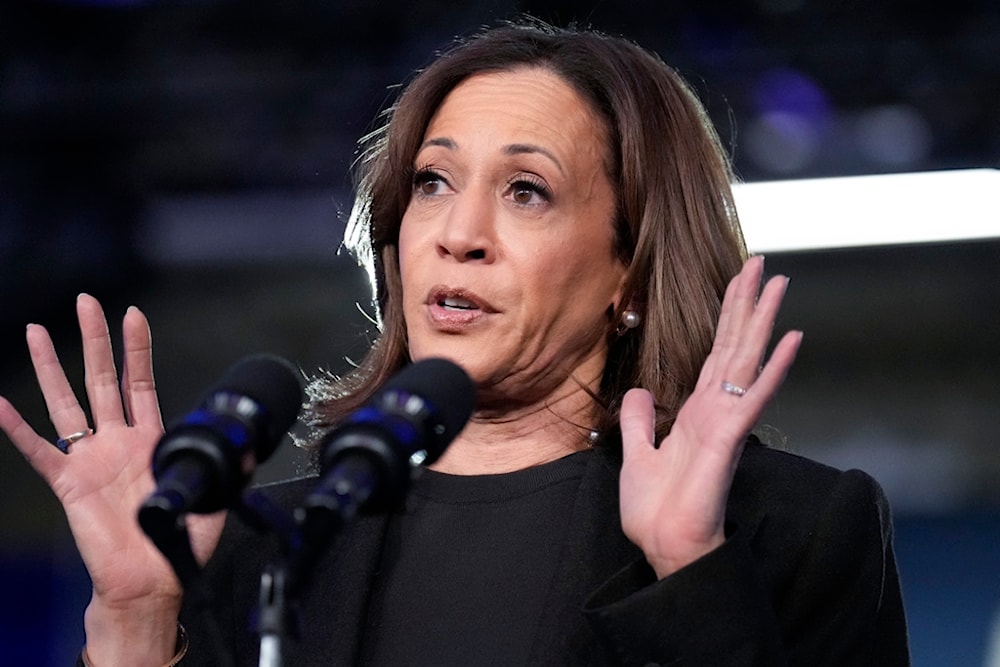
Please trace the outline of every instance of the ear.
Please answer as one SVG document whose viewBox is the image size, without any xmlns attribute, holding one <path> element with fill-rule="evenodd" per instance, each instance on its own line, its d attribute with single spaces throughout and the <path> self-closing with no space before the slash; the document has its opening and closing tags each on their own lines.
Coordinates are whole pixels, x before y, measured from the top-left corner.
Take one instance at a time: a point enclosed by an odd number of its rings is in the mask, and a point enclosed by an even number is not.
<svg viewBox="0 0 1000 667">
<path fill-rule="evenodd" d="M 613 313 L 620 313 L 625 309 L 634 307 L 630 298 L 624 309 L 621 306 L 626 297 L 626 287 L 630 275 L 629 268 L 626 264 L 619 259 L 619 274 L 616 287 L 612 296 L 611 308 Z"/>
</svg>

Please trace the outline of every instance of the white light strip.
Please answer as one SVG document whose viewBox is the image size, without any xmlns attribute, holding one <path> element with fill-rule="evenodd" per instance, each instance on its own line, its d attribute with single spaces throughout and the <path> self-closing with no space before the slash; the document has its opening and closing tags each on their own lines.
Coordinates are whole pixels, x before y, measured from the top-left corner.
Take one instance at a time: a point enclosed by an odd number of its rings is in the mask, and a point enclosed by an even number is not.
<svg viewBox="0 0 1000 667">
<path fill-rule="evenodd" d="M 1000 170 L 992 169 L 961 170 L 749 183 L 734 186 L 736 203 L 748 248 L 752 253 L 775 252 L 1000 238 Z"/>
</svg>

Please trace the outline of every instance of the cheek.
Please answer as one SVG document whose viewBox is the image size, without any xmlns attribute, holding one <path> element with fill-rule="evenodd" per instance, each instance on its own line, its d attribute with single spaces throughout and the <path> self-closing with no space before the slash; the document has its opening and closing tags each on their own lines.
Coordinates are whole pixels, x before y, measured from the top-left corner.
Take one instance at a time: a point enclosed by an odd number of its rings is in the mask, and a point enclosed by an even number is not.
<svg viewBox="0 0 1000 667">
<path fill-rule="evenodd" d="M 411 225 L 406 224 L 406 218 L 404 215 L 398 234 L 397 248 L 398 258 L 398 264 L 402 273 L 409 263 L 407 260 L 410 255 L 412 244 L 412 235 L 410 231 Z"/>
<path fill-rule="evenodd" d="M 418 242 L 413 232 L 413 226 L 406 224 L 406 217 L 400 228 L 397 247 L 399 271 L 404 298 L 408 293 L 408 289 L 414 278 L 413 273 L 418 267 Z"/>
<path fill-rule="evenodd" d="M 549 329 L 561 336 L 579 335 L 603 324 L 607 308 L 611 303 L 617 276 L 609 264 L 600 265 L 589 252 L 581 256 L 578 248 L 573 251 L 548 257 L 531 272 L 531 282 L 523 295 L 526 301 L 530 301 L 533 315 L 543 321 L 549 321 Z"/>
<path fill-rule="evenodd" d="M 568 265 L 564 275 L 565 285 L 561 293 L 565 295 L 568 309 L 575 321 L 582 326 L 601 328 L 606 324 L 608 308 L 613 308 L 623 273 L 623 268 L 619 262 L 595 254 Z"/>
</svg>

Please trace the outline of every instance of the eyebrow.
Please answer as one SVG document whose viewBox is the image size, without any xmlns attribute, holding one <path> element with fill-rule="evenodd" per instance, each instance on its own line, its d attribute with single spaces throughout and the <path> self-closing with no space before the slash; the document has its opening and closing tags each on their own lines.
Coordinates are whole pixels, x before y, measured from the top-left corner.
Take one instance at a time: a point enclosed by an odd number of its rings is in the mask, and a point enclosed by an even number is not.
<svg viewBox="0 0 1000 667">
<path fill-rule="evenodd" d="M 561 174 L 565 175 L 562 165 L 553 153 L 543 147 L 532 144 L 512 144 L 505 147 L 504 152 L 508 155 L 514 155 L 530 153 L 538 153 L 545 156 L 553 162 Z"/>
<path fill-rule="evenodd" d="M 421 150 L 428 146 L 440 146 L 452 150 L 457 150 L 457 144 L 449 138 L 434 138 L 426 141 L 420 147 Z"/>
<path fill-rule="evenodd" d="M 561 163 L 555 155 L 544 147 L 533 144 L 528 144 L 518 143 L 508 145 L 504 147 L 503 152 L 507 155 L 513 155 L 537 153 L 547 157 L 557 167 L 561 174 L 566 175 Z M 439 146 L 451 150 L 457 150 L 458 146 L 455 141 L 447 137 L 429 139 L 422 144 L 421 149 L 430 146 Z"/>
</svg>

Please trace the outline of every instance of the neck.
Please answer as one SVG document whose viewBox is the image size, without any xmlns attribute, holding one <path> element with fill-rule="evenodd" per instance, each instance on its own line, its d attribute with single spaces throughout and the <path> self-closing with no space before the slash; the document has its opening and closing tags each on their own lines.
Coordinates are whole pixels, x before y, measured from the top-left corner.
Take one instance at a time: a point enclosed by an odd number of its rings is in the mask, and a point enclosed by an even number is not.
<svg viewBox="0 0 1000 667">
<path fill-rule="evenodd" d="M 445 452 L 430 468 L 436 471 L 460 475 L 495 474 L 519 470 L 550 462 L 589 447 L 589 425 L 593 423 L 593 399 L 577 385 L 575 391 L 553 403 L 549 402 L 522 408 L 515 413 L 476 413 L 456 439 Z"/>
</svg>

